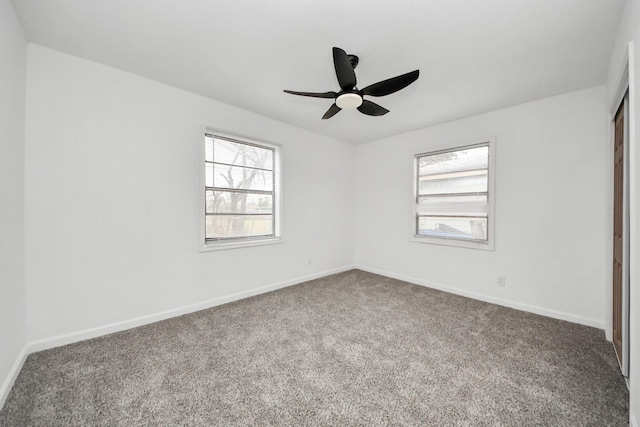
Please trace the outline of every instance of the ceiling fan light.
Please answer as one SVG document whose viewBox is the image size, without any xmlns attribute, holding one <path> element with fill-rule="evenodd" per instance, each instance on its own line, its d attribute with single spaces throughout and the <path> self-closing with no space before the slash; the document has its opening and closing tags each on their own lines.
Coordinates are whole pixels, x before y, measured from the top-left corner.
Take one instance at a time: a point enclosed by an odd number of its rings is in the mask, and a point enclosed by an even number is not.
<svg viewBox="0 0 640 427">
<path fill-rule="evenodd" d="M 363 101 L 362 97 L 358 94 L 354 93 L 346 93 L 337 97 L 336 101 L 336 105 L 342 109 L 354 109 L 362 105 Z"/>
</svg>

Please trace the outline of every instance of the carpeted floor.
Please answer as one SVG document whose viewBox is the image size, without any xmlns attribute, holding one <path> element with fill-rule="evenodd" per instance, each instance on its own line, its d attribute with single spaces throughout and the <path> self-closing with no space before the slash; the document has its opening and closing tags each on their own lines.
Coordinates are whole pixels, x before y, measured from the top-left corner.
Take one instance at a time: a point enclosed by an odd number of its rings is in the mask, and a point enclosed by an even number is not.
<svg viewBox="0 0 640 427">
<path fill-rule="evenodd" d="M 615 361 L 611 344 L 606 342 L 602 331 L 457 296 L 356 270 L 354 270 L 158 323 L 30 355 L 0 414 L 0 426 L 104 425 L 333 425 L 532 426 L 627 426 L 628 393 Z"/>
</svg>

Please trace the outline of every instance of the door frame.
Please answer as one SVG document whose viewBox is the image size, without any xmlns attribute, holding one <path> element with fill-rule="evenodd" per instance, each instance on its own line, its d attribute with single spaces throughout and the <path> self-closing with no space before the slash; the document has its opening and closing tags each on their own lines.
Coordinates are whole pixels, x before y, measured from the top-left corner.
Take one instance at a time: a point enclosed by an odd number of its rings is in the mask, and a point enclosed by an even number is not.
<svg viewBox="0 0 640 427">
<path fill-rule="evenodd" d="M 613 176 L 615 125 L 615 117 L 621 105 L 624 104 L 625 127 L 624 136 L 624 154 L 623 247 L 623 273 L 622 306 L 623 310 L 622 321 L 622 364 L 620 368 L 622 373 L 625 377 L 629 377 L 630 339 L 630 248 L 632 244 L 630 230 L 636 224 L 631 224 L 632 219 L 630 213 L 635 202 L 633 192 L 630 192 L 630 140 L 633 119 L 630 115 L 631 111 L 629 99 L 630 90 L 629 67 L 629 58 L 633 58 L 633 46 L 630 42 L 625 53 L 617 82 L 616 92 L 610 100 L 608 111 L 608 128 L 609 144 L 607 144 L 607 154 L 610 185 L 610 190 L 606 204 L 610 220 L 607 229 L 608 241 L 613 243 L 613 199 L 614 189 Z M 605 333 L 607 340 L 613 341 L 613 294 L 612 290 L 613 276 L 613 244 L 607 249 L 607 284 L 606 288 L 607 314 L 605 321 Z"/>
</svg>

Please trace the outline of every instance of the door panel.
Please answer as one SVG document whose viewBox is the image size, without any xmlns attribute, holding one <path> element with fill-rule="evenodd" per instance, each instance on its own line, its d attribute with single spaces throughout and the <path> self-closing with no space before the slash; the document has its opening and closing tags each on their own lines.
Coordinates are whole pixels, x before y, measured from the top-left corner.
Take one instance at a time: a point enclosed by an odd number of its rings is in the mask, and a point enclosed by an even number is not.
<svg viewBox="0 0 640 427">
<path fill-rule="evenodd" d="M 624 200 L 624 101 L 617 112 L 614 120 L 615 124 L 614 143 L 614 218 L 613 241 L 613 343 L 620 366 L 624 366 L 623 339 L 623 266 Z"/>
</svg>

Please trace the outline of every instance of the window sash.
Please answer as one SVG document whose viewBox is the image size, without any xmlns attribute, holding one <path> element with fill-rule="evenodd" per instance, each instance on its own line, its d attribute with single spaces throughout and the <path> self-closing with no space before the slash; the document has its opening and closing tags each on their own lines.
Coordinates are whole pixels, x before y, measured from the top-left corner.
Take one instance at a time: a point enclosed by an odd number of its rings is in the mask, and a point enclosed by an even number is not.
<svg viewBox="0 0 640 427">
<path fill-rule="evenodd" d="M 490 236 L 490 207 L 489 181 L 491 158 L 490 141 L 482 143 L 415 155 L 415 180 L 414 237 L 422 238 L 426 237 L 447 240 L 459 240 L 487 244 Z M 424 158 L 440 156 L 478 149 L 486 147 L 486 156 L 480 149 L 478 153 L 483 157 L 475 156 L 455 163 L 455 158 L 438 160 L 432 163 L 427 162 Z M 465 168 L 465 163 L 471 166 Z"/>
<path fill-rule="evenodd" d="M 223 242 L 261 240 L 276 237 L 277 229 L 276 207 L 278 202 L 276 168 L 276 148 L 213 133 L 205 132 L 205 177 L 204 198 L 205 244 Z M 230 147 L 252 147 L 258 149 L 265 157 L 264 162 L 259 163 L 252 159 L 243 159 L 240 163 L 229 157 Z M 224 209 L 218 210 L 212 206 L 211 197 L 227 195 Z M 255 205 L 256 198 L 270 199 L 269 209 Z M 225 152 L 217 157 L 216 142 L 228 143 Z M 216 179 L 216 171 L 227 170 L 227 179 Z M 254 188 L 254 180 L 258 174 L 262 175 L 264 185 L 258 185 Z M 247 199 L 253 199 L 252 205 L 248 206 Z M 227 203 L 235 200 L 236 206 Z M 238 207 L 237 203 L 244 205 L 244 209 Z"/>
</svg>

